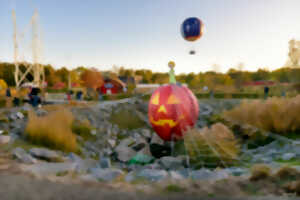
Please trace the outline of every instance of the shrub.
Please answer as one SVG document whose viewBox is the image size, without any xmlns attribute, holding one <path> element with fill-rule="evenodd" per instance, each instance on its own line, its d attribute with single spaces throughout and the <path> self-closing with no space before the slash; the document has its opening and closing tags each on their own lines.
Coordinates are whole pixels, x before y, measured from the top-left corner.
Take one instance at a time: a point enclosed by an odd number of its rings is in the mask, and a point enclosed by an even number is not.
<svg viewBox="0 0 300 200">
<path fill-rule="evenodd" d="M 87 120 L 82 121 L 76 120 L 72 123 L 72 131 L 76 134 L 80 136 L 85 140 L 88 140 L 94 138 L 94 137 L 91 133 L 92 127 L 89 121 Z"/>
<path fill-rule="evenodd" d="M 300 95 L 293 98 L 282 98 L 274 97 L 264 101 L 257 100 L 249 102 L 250 101 L 245 101 L 241 104 L 233 109 L 229 111 L 225 111 L 224 118 L 229 121 L 236 124 L 248 124 L 262 129 L 268 131 L 279 133 L 297 132 L 300 131 L 300 120 L 299 116 L 300 108 Z"/>
<path fill-rule="evenodd" d="M 270 167 L 264 164 L 257 164 L 253 166 L 252 165 L 251 171 L 251 175 L 249 179 L 251 181 L 256 181 L 268 178 L 269 177 L 270 177 L 272 172 Z"/>
<path fill-rule="evenodd" d="M 78 149 L 75 135 L 72 133 L 71 126 L 73 120 L 73 116 L 71 112 L 62 108 L 61 110 L 54 111 L 45 116 L 38 116 L 34 113 L 30 111 L 28 115 L 29 119 L 26 129 L 26 138 L 33 143 L 39 145 L 45 146 L 51 148 L 68 152 L 76 152 Z"/>
<path fill-rule="evenodd" d="M 215 93 L 214 96 L 214 98 L 222 98 L 220 99 L 227 98 L 233 98 L 242 99 L 240 98 L 254 99 L 259 98 L 259 94 L 257 93 Z M 200 99 L 203 98 L 209 98 L 210 96 L 210 94 L 208 93 L 196 93 L 196 97 Z"/>
<path fill-rule="evenodd" d="M 291 167 L 285 166 L 281 168 L 280 168 L 275 175 L 279 180 L 296 180 L 300 178 L 300 172 L 296 169 Z"/>
<path fill-rule="evenodd" d="M 119 128 L 124 129 L 128 129 L 130 130 L 144 127 L 146 125 L 144 121 L 141 119 L 139 117 L 135 112 L 130 110 L 124 109 L 120 110 L 119 110 L 112 113 L 110 120 L 111 123 L 118 125 Z"/>
<path fill-rule="evenodd" d="M 195 167 L 202 167 L 202 165 L 210 167 L 231 165 L 237 160 L 239 151 L 239 146 L 232 132 L 224 125 L 220 123 L 216 123 L 210 128 L 205 127 L 205 128 L 199 130 L 197 129 L 193 129 L 189 130 L 184 137 L 184 142 L 188 155 L 189 155 L 191 164 L 195 165 Z"/>
</svg>

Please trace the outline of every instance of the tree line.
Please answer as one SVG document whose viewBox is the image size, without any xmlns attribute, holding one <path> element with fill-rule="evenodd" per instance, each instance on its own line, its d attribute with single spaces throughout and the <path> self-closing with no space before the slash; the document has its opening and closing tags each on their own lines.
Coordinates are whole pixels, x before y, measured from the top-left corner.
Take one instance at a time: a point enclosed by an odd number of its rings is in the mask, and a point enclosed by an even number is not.
<svg viewBox="0 0 300 200">
<path fill-rule="evenodd" d="M 224 73 L 210 71 L 197 73 L 177 74 L 177 82 L 185 83 L 192 88 L 198 88 L 203 86 L 207 86 L 211 88 L 218 86 L 234 86 L 238 88 L 247 82 L 262 81 L 273 81 L 279 83 L 300 83 L 300 67 L 285 67 L 271 71 L 264 69 L 260 69 L 254 72 L 244 71 L 240 69 L 231 69 Z M 139 69 L 137 70 L 114 66 L 111 71 L 100 71 L 96 69 L 89 69 L 82 66 L 75 68 L 77 69 L 70 70 L 64 67 L 57 69 L 50 65 L 44 65 L 45 80 L 50 88 L 59 82 L 65 83 L 66 87 L 68 84 L 70 79 L 73 84 L 75 83 L 79 85 L 93 88 L 102 84 L 103 80 L 107 77 L 115 78 L 119 76 L 139 78 L 140 83 L 149 84 L 161 84 L 168 83 L 169 80 L 168 73 L 154 72 L 148 69 Z M 15 66 L 11 63 L 3 62 L 0 65 L 0 79 L 2 79 L 6 82 L 8 86 L 15 86 L 14 75 Z M 20 64 L 20 70 L 24 72 L 26 68 L 24 64 Z M 33 79 L 32 75 L 28 74 L 26 78 L 29 82 Z"/>
</svg>

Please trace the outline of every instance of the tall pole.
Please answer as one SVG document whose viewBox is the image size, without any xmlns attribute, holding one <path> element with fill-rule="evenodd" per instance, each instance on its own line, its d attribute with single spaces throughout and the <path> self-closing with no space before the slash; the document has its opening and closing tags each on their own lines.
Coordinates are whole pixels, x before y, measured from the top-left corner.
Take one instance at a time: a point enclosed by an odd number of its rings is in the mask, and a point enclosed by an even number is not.
<svg viewBox="0 0 300 200">
<path fill-rule="evenodd" d="M 12 12 L 13 25 L 14 29 L 13 35 L 14 47 L 14 59 L 15 69 L 14 76 L 15 80 L 16 88 L 19 89 L 20 82 L 19 81 L 19 71 L 18 54 L 18 46 L 17 35 L 17 31 L 16 14 L 14 9 Z"/>
<path fill-rule="evenodd" d="M 39 86 L 41 85 L 40 80 L 41 71 L 39 63 L 38 53 L 39 49 L 38 31 L 37 19 L 38 21 L 38 13 L 36 9 L 35 11 L 32 20 L 32 55 L 33 65 L 34 81 L 34 85 Z"/>
</svg>

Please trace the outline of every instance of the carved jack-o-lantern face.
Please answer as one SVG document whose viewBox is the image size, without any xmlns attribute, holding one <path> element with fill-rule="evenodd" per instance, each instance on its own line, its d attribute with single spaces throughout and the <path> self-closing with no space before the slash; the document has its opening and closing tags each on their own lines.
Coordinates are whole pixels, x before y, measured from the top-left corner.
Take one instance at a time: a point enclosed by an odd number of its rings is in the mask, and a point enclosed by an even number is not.
<svg viewBox="0 0 300 200">
<path fill-rule="evenodd" d="M 153 128 L 160 137 L 164 140 L 168 141 L 172 140 L 181 139 L 185 130 L 189 127 L 192 127 L 195 123 L 198 117 L 198 112 L 199 110 L 197 101 L 194 95 L 188 88 L 172 84 L 160 87 L 153 93 L 149 103 L 149 110 L 148 114 L 149 120 Z"/>
</svg>

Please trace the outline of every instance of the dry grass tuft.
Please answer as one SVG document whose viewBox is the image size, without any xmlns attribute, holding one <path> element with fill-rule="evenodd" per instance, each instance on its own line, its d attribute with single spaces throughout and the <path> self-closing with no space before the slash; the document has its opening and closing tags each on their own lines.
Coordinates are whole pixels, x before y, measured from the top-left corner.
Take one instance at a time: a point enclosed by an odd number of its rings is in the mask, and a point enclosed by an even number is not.
<svg viewBox="0 0 300 200">
<path fill-rule="evenodd" d="M 219 123 L 213 125 L 210 129 L 206 127 L 200 130 L 196 129 L 190 129 L 184 137 L 184 143 L 188 154 L 190 158 L 191 163 L 196 165 L 213 166 L 211 167 L 218 166 L 225 166 L 233 164 L 238 158 L 239 150 L 239 146 L 232 132 L 224 125 Z"/>
<path fill-rule="evenodd" d="M 275 175 L 275 177 L 276 177 L 282 180 L 291 179 L 299 179 L 300 177 L 300 173 L 297 169 L 290 167 L 286 167 L 288 166 L 284 167 L 283 167 L 279 169 Z"/>
<path fill-rule="evenodd" d="M 34 144 L 46 146 L 50 148 L 56 149 L 68 152 L 77 152 L 78 148 L 76 140 L 76 136 L 72 132 L 71 127 L 73 120 L 73 116 L 71 112 L 65 109 L 61 109 L 49 113 L 48 115 L 39 117 L 33 112 L 29 112 L 29 120 L 26 129 L 26 135 L 28 139 Z"/>
<path fill-rule="evenodd" d="M 250 181 L 256 181 L 260 180 L 265 179 L 271 176 L 272 172 L 270 167 L 266 165 L 262 164 L 257 164 L 253 166 L 252 166 L 251 170 L 251 174 Z"/>
<path fill-rule="evenodd" d="M 50 112 L 59 110 L 69 108 L 75 108 L 73 107 L 80 108 L 86 108 L 94 104 L 89 103 L 91 104 L 83 103 L 79 102 L 79 103 L 76 102 L 73 104 L 74 103 L 70 104 L 64 104 L 56 105 L 58 104 L 51 105 L 47 105 L 43 106 L 43 110 Z"/>
<path fill-rule="evenodd" d="M 289 183 L 285 186 L 285 190 L 290 193 L 296 193 L 297 196 L 300 196 L 300 181 L 294 181 Z"/>
<path fill-rule="evenodd" d="M 293 98 L 282 98 L 274 97 L 269 99 L 265 101 L 256 100 L 250 102 L 246 101 L 232 110 L 224 113 L 225 119 L 231 122 L 238 124 L 248 124 L 260 128 L 264 130 L 283 134 L 290 132 L 296 132 L 300 131 L 300 120 L 299 116 L 300 108 L 300 95 Z"/>
</svg>

